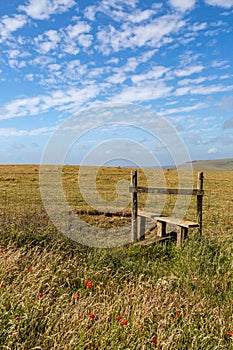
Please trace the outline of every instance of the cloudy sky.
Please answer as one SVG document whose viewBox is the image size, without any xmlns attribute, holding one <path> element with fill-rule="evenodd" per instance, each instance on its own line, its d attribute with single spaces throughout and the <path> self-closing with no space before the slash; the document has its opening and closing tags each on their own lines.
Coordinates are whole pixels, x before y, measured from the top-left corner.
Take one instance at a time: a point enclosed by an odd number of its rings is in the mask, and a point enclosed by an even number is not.
<svg viewBox="0 0 233 350">
<path fill-rule="evenodd" d="M 111 104 L 122 103 L 138 105 L 151 110 L 154 114 L 165 118 L 174 127 L 185 142 L 192 160 L 233 157 L 233 34 L 232 30 L 233 16 L 233 0 L 165 0 L 161 1 L 141 0 L 82 0 L 9 0 L 0 2 L 0 145 L 1 149 L 0 163 L 39 163 L 44 147 L 59 125 L 80 111 L 101 104 Z M 153 152 L 153 146 L 145 135 L 133 133 L 136 141 Z M 88 121 L 89 128 L 95 127 L 99 117 L 94 115 Z M 104 133 L 91 132 L 88 137 L 100 140 Z M 86 145 L 80 148 L 86 149 L 90 140 L 85 136 Z M 81 161 L 78 157 L 69 160 L 74 163 Z"/>
</svg>

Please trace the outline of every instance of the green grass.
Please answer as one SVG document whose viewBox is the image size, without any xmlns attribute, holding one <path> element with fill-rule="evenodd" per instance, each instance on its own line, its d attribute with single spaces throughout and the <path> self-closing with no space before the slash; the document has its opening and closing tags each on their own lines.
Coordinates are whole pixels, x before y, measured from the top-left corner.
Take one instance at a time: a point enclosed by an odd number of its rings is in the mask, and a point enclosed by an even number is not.
<svg viewBox="0 0 233 350">
<path fill-rule="evenodd" d="M 49 220 L 40 202 L 38 187 L 38 174 L 35 167 L 28 168 L 16 167 L 14 175 L 11 167 L 3 169 L 11 174 L 1 174 L 1 186 L 8 189 L 1 192 L 0 267 L 0 348 L 13 350 L 54 349 L 80 350 L 85 349 L 134 349 L 225 350 L 233 348 L 233 338 L 226 333 L 233 330 L 233 266 L 232 213 L 226 210 L 232 205 L 232 173 L 207 173 L 205 181 L 206 195 L 204 209 L 204 235 L 200 242 L 192 234 L 181 249 L 173 243 L 147 246 L 126 246 L 109 249 L 99 249 L 82 246 L 66 239 L 60 234 Z M 121 169 L 115 169 L 115 176 L 129 176 Z M 67 168 L 67 178 L 74 179 L 73 168 Z M 177 180 L 172 172 L 167 172 L 171 183 Z M 92 289 L 85 285 L 85 280 L 92 281 Z M 127 325 L 121 325 L 122 320 L 128 320 Z M 223 182 L 222 193 L 217 191 Z M 26 185 L 34 190 L 26 192 Z M 102 224 L 106 216 L 95 224 Z M 113 222 L 109 219 L 109 226 L 117 224 Z M 193 213 L 192 202 L 189 215 Z M 91 313 L 95 315 L 94 319 L 89 318 Z M 117 321 L 117 316 L 122 316 L 121 320 Z M 157 344 L 151 341 L 156 338 Z M 73 298 L 78 293 L 78 299 Z"/>
</svg>

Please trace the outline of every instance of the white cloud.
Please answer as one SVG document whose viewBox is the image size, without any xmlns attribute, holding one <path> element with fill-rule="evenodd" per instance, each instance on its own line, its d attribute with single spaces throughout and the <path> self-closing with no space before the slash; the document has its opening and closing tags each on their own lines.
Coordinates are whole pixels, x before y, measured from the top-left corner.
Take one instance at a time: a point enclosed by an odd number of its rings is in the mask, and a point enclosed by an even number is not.
<svg viewBox="0 0 233 350">
<path fill-rule="evenodd" d="M 106 62 L 109 64 L 118 64 L 120 60 L 118 57 L 113 57 Z"/>
<path fill-rule="evenodd" d="M 213 6 L 217 6 L 228 9 L 229 8 L 233 7 L 233 0 L 205 0 L 205 2 L 209 5 Z"/>
<path fill-rule="evenodd" d="M 204 76 L 203 77 L 199 77 L 195 79 L 188 79 L 188 78 L 178 81 L 178 85 L 184 86 L 185 85 L 194 84 L 198 84 L 202 83 L 208 79 Z"/>
<path fill-rule="evenodd" d="M 15 68 L 20 69 L 25 67 L 26 65 L 26 61 L 20 61 L 16 59 L 10 59 L 8 62 L 9 66 L 14 69 Z"/>
<path fill-rule="evenodd" d="M 91 21 L 94 21 L 95 19 L 96 12 L 97 8 L 96 6 L 89 6 L 85 8 L 84 12 L 84 16 Z"/>
<path fill-rule="evenodd" d="M 214 93 L 223 92 L 232 91 L 233 89 L 233 85 L 226 86 L 220 85 L 207 85 L 205 86 L 199 86 L 191 89 L 190 92 L 192 94 L 210 95 Z"/>
<path fill-rule="evenodd" d="M 23 27 L 27 22 L 27 17 L 23 15 L 14 15 L 12 18 L 6 15 L 2 17 L 0 21 L 0 42 L 5 40 L 8 39 L 11 34 L 12 33 Z"/>
<path fill-rule="evenodd" d="M 133 14 L 129 14 L 127 19 L 131 22 L 134 23 L 139 23 L 143 21 L 147 20 L 152 17 L 155 13 L 156 11 L 148 9 L 143 11 L 139 10 L 135 11 Z"/>
<path fill-rule="evenodd" d="M 82 34 L 78 37 L 78 41 L 80 45 L 86 48 L 90 47 L 92 43 L 93 39 L 93 36 L 88 34 Z"/>
<path fill-rule="evenodd" d="M 214 60 L 212 63 L 212 67 L 217 68 L 223 69 L 230 68 L 229 62 L 225 60 Z"/>
<path fill-rule="evenodd" d="M 173 87 L 167 86 L 162 82 L 157 82 L 159 81 L 155 82 L 151 82 L 151 83 L 146 82 L 143 84 L 136 86 L 130 87 L 128 86 L 123 88 L 122 91 L 111 98 L 110 99 L 111 102 L 126 102 L 130 103 L 131 102 L 146 101 L 155 100 L 160 98 L 164 98 L 171 92 L 172 88 Z"/>
<path fill-rule="evenodd" d="M 26 5 L 26 6 L 22 5 L 18 7 L 19 10 L 25 12 L 28 16 L 33 18 L 36 19 L 44 20 L 45 19 L 49 19 L 50 15 L 53 14 L 64 13 L 76 4 L 77 3 L 73 0 L 29 0 Z"/>
<path fill-rule="evenodd" d="M 61 38 L 59 34 L 56 30 L 48 30 L 50 31 L 46 31 L 43 35 L 40 35 L 34 39 L 38 51 L 43 54 L 43 53 L 47 53 L 51 51 L 51 50 L 55 50 L 57 48 L 58 44 L 61 40 Z"/>
<path fill-rule="evenodd" d="M 201 109 L 207 107 L 207 105 L 203 103 L 197 103 L 196 105 L 181 107 L 172 108 L 164 110 L 165 111 L 160 112 L 161 115 L 176 114 L 185 113 Z"/>
<path fill-rule="evenodd" d="M 185 24 L 186 21 L 180 20 L 179 16 L 173 15 L 165 15 L 155 19 L 149 23 L 142 25 L 132 25 L 128 23 L 123 24 L 120 30 L 117 29 L 112 25 L 100 30 L 97 34 L 97 38 L 100 43 L 99 48 L 102 53 L 108 55 L 112 50 L 116 52 L 121 49 L 130 48 L 132 49 L 136 47 L 150 46 L 154 48 L 161 46 L 162 42 L 170 42 L 173 40 L 167 36 L 178 32 Z"/>
<path fill-rule="evenodd" d="M 184 12 L 191 9 L 195 7 L 196 0 L 169 0 L 171 6 L 182 12 Z"/>
<path fill-rule="evenodd" d="M 216 154 L 218 151 L 218 149 L 213 147 L 214 148 L 210 148 L 207 153 L 210 154 Z"/>
<path fill-rule="evenodd" d="M 123 0 L 102 0 L 99 6 L 98 7 L 97 11 L 102 12 L 109 16 L 110 17 L 115 21 L 127 21 L 127 20 L 129 13 L 127 12 L 132 12 L 132 11 L 136 6 L 138 2 L 138 0 L 129 0 L 126 2 Z M 128 9 L 128 11 L 125 10 Z"/>
<path fill-rule="evenodd" d="M 11 128 L 0 128 L 0 136 L 3 137 L 29 136 L 46 135 L 47 135 L 55 131 L 56 127 L 40 127 L 42 128 L 38 128 L 30 130 L 21 129 Z M 17 148 L 23 148 L 21 147 L 14 147 Z M 17 144 L 15 145 L 20 145 L 18 144 Z"/>
<path fill-rule="evenodd" d="M 97 95 L 99 91 L 99 87 L 94 84 L 92 85 L 88 85 L 81 89 L 75 88 L 71 88 L 67 90 L 55 90 L 49 95 L 39 95 L 36 97 L 29 97 L 18 99 L 8 103 L 0 109 L 0 120 L 31 115 L 35 115 L 49 111 L 51 107 L 52 108 L 59 110 L 60 107 L 64 110 L 69 110 L 75 106 L 80 106 L 86 103 Z"/>
<path fill-rule="evenodd" d="M 177 77 L 180 77 L 189 76 L 193 74 L 202 72 L 204 68 L 204 66 L 200 65 L 194 65 L 196 66 L 192 66 L 182 69 L 175 70 L 174 73 Z"/>
<path fill-rule="evenodd" d="M 203 23 L 194 23 L 191 28 L 192 31 L 195 32 L 196 32 L 206 29 L 208 25 L 206 22 L 201 22 Z"/>
<path fill-rule="evenodd" d="M 48 66 L 49 70 L 53 71 L 57 71 L 61 69 L 61 65 L 57 64 L 51 64 Z"/>
<path fill-rule="evenodd" d="M 149 80 L 154 80 L 159 78 L 163 76 L 165 73 L 169 71 L 169 68 L 168 68 L 161 66 L 153 66 L 149 72 L 143 74 L 139 74 L 131 76 L 131 81 L 132 79 L 133 83 L 138 83 L 142 81 Z"/>
<path fill-rule="evenodd" d="M 69 25 L 66 29 L 66 31 L 69 37 L 73 39 L 76 39 L 79 35 L 83 33 L 87 33 L 90 32 L 91 28 L 92 27 L 88 24 L 80 21 L 74 25 Z"/>
</svg>

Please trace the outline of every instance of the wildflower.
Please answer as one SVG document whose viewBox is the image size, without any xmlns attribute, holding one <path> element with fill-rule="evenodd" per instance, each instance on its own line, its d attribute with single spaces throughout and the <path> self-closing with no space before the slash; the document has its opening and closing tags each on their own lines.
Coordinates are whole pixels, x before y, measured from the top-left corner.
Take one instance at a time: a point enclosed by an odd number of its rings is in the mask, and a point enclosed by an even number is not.
<svg viewBox="0 0 233 350">
<path fill-rule="evenodd" d="M 5 287 L 5 283 L 1 283 L 1 288 L 4 288 Z"/>
<path fill-rule="evenodd" d="M 74 293 L 73 296 L 74 300 L 78 300 L 79 296 L 77 293 Z"/>
<path fill-rule="evenodd" d="M 0 253 L 4 252 L 4 248 L 0 248 Z"/>
<path fill-rule="evenodd" d="M 41 298 L 43 297 L 43 293 L 41 291 L 39 294 L 40 299 Z"/>
<path fill-rule="evenodd" d="M 125 319 L 119 323 L 122 325 L 125 325 L 125 327 L 128 323 L 128 321 L 129 320 Z"/>
<path fill-rule="evenodd" d="M 151 341 L 152 341 L 153 344 L 157 344 L 157 338 L 155 337 L 153 337 Z"/>
<path fill-rule="evenodd" d="M 115 318 L 119 321 L 120 321 L 122 317 L 122 316 L 119 315 Z"/>
<path fill-rule="evenodd" d="M 6 303 L 2 305 L 5 307 L 8 307 L 10 305 Z"/>
<path fill-rule="evenodd" d="M 16 333 L 12 333 L 12 337 L 16 337 Z"/>
<path fill-rule="evenodd" d="M 33 272 L 33 268 L 31 266 L 29 269 L 30 274 L 31 273 Z"/>
<path fill-rule="evenodd" d="M 96 316 L 92 313 L 90 313 L 89 317 L 92 319 L 96 318 L 94 317 Z"/>
<path fill-rule="evenodd" d="M 232 337 L 233 337 L 233 331 L 229 330 L 227 330 L 226 334 Z"/>
<path fill-rule="evenodd" d="M 90 290 L 92 287 L 92 282 L 91 282 L 87 280 L 85 280 L 84 283 Z"/>
<path fill-rule="evenodd" d="M 15 320 L 18 321 L 19 319 L 18 315 L 17 317 L 16 315 Z"/>
</svg>

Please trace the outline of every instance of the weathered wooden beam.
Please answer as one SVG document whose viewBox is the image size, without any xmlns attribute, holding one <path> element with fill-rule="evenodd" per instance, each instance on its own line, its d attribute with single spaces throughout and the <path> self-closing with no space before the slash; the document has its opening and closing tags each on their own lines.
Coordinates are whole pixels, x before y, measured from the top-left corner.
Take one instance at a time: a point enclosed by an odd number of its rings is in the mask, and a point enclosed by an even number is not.
<svg viewBox="0 0 233 350">
<path fill-rule="evenodd" d="M 157 221 L 157 235 L 158 237 L 162 237 L 166 235 L 166 222 L 162 221 Z"/>
<path fill-rule="evenodd" d="M 138 239 L 143 240 L 145 239 L 145 233 L 146 217 L 144 216 L 138 216 Z"/>
<path fill-rule="evenodd" d="M 161 187 L 149 188 L 141 186 L 137 186 L 137 188 L 133 188 L 133 186 L 131 186 L 129 187 L 129 191 L 131 194 L 134 190 L 135 191 L 138 193 L 163 194 L 167 194 L 186 195 L 203 195 L 204 191 L 203 190 L 195 189 L 179 188 L 181 189 L 173 188 L 163 188 Z"/>
<path fill-rule="evenodd" d="M 183 244 L 184 240 L 188 234 L 188 228 L 186 227 L 181 227 L 183 226 L 179 227 L 177 234 L 177 246 L 181 246 Z"/>
<path fill-rule="evenodd" d="M 202 234 L 202 212 L 203 198 L 203 194 L 198 194 L 197 197 L 197 221 L 199 225 L 199 235 L 201 238 Z M 198 190 L 203 192 L 203 185 L 204 179 L 203 172 L 199 172 L 198 174 L 197 187 Z"/>
<path fill-rule="evenodd" d="M 132 194 L 132 210 L 132 239 L 133 241 L 137 240 L 138 236 L 137 231 L 138 231 L 137 226 L 137 217 L 138 207 L 137 190 L 136 192 L 137 184 L 137 171 L 132 171 L 131 174 L 131 185 L 133 189 Z"/>
</svg>

